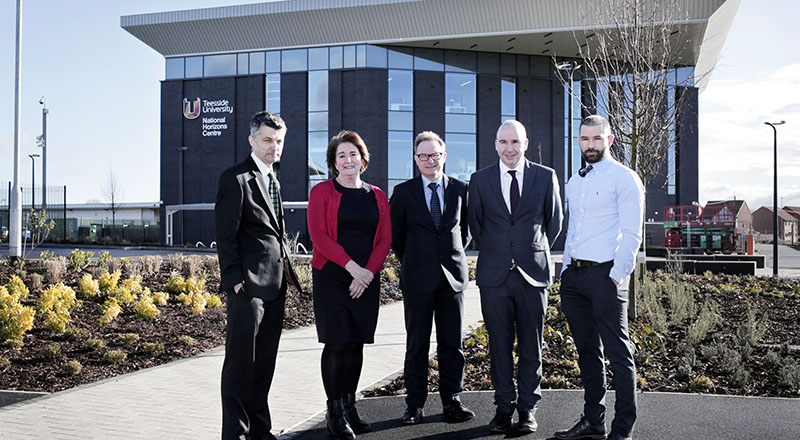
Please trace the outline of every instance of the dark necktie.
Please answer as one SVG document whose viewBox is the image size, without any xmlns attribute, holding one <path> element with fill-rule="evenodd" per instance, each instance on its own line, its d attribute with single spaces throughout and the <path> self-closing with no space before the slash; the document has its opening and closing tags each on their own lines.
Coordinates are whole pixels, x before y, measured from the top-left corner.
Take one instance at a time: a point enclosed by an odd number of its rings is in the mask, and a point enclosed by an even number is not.
<svg viewBox="0 0 800 440">
<path fill-rule="evenodd" d="M 508 172 L 511 176 L 510 195 L 509 199 L 510 203 L 512 217 L 514 215 L 518 206 L 520 199 L 520 194 L 518 181 L 516 177 L 517 170 L 509 170 Z"/>
<path fill-rule="evenodd" d="M 271 171 L 268 175 L 269 177 L 269 183 L 268 188 L 273 210 L 276 216 L 280 220 L 280 197 L 277 183 L 277 179 Z"/>
<path fill-rule="evenodd" d="M 586 167 L 580 170 L 579 169 L 578 175 L 579 173 L 580 177 L 585 177 L 593 168 L 593 166 L 591 164 Z"/>
<path fill-rule="evenodd" d="M 430 210 L 432 219 L 435 226 L 438 229 L 440 225 L 441 217 L 441 213 L 440 202 L 437 191 L 438 183 L 432 182 L 427 185 L 431 189 L 430 206 Z"/>
</svg>

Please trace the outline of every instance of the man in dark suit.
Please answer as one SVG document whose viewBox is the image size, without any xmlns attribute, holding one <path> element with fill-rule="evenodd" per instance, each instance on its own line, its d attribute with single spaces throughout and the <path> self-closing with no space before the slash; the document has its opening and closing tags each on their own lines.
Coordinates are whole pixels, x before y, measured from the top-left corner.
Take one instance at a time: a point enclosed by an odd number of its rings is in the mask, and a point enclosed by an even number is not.
<svg viewBox="0 0 800 440">
<path fill-rule="evenodd" d="M 519 415 L 519 431 L 527 433 L 536 431 L 535 410 L 541 398 L 541 351 L 544 314 L 547 306 L 546 289 L 551 283 L 553 273 L 549 248 L 560 232 L 563 216 L 558 182 L 554 170 L 528 161 L 524 156 L 528 143 L 524 126 L 517 120 L 504 121 L 497 132 L 495 147 L 500 159 L 499 163 L 477 171 L 471 176 L 468 207 L 470 231 L 480 251 L 476 272 L 477 283 L 480 288 L 482 312 L 489 336 L 491 378 L 495 393 L 496 414 L 489 426 L 490 432 L 508 433 L 515 406 Z M 513 351 L 515 332 L 518 343 L 518 396 L 514 387 L 513 374 L 514 370 Z"/>
<path fill-rule="evenodd" d="M 402 418 L 404 424 L 415 424 L 422 421 L 427 392 L 429 343 L 433 321 L 435 321 L 438 359 L 440 376 L 439 385 L 445 419 L 451 422 L 468 421 L 475 415 L 460 402 L 460 394 L 463 390 L 463 379 L 465 362 L 462 347 L 463 292 L 468 286 L 468 269 L 464 248 L 470 240 L 467 224 L 467 182 L 444 175 L 443 170 L 447 155 L 445 143 L 436 133 L 427 131 L 419 134 L 414 141 L 414 159 L 421 175 L 395 186 L 390 202 L 394 250 L 401 263 L 400 285 L 404 295 L 405 320 L 407 335 L 404 375 L 407 392 L 407 410 Z"/>
<path fill-rule="evenodd" d="M 272 380 L 283 319 L 287 283 L 300 286 L 287 258 L 282 207 L 278 181 L 273 171 L 273 165 L 280 159 L 286 129 L 283 120 L 277 115 L 267 112 L 259 112 L 251 119 L 249 142 L 253 151 L 246 160 L 223 172 L 220 177 L 215 212 L 217 245 L 221 275 L 220 291 L 227 292 L 227 319 L 226 352 L 222 372 L 221 388 L 223 417 L 222 428 L 222 439 L 273 439 L 267 398 Z"/>
</svg>

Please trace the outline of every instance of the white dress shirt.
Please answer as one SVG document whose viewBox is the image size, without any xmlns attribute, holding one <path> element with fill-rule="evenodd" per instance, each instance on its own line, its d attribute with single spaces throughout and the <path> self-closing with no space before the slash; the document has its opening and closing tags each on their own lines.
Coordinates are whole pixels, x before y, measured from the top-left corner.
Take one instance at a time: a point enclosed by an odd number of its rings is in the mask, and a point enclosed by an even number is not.
<svg viewBox="0 0 800 440">
<path fill-rule="evenodd" d="M 499 161 L 501 191 L 507 208 L 511 213 L 510 196 L 510 191 L 512 179 L 511 175 L 507 172 L 510 170 L 515 170 L 521 199 L 523 184 L 523 179 L 525 167 L 525 160 L 523 157 L 515 168 L 509 168 L 502 161 Z"/>
<path fill-rule="evenodd" d="M 273 171 L 272 167 L 268 167 L 260 158 L 258 158 L 255 152 L 251 152 L 251 156 L 258 168 L 261 173 L 264 180 L 262 183 L 266 185 L 265 187 L 268 191 L 270 181 L 269 183 L 270 176 Z M 276 177 L 276 186 L 280 191 L 280 185 Z"/>
<path fill-rule="evenodd" d="M 430 202 L 432 190 L 427 186 L 431 183 L 434 182 L 438 184 L 437 189 L 437 194 L 439 198 L 441 212 L 443 215 L 444 209 L 444 202 L 443 175 L 438 179 L 433 181 L 427 179 L 424 175 L 420 175 L 423 184 L 424 196 L 429 213 L 430 211 Z"/>
<path fill-rule="evenodd" d="M 609 276 L 619 284 L 633 271 L 635 261 L 642 239 L 642 228 L 644 213 L 644 188 L 638 175 L 629 168 L 621 164 L 609 156 L 599 162 L 592 164 L 593 168 L 583 178 L 576 174 L 571 177 L 566 187 L 565 196 L 569 218 L 568 228 L 563 258 L 562 273 L 573 259 L 603 262 L 614 260 Z"/>
</svg>

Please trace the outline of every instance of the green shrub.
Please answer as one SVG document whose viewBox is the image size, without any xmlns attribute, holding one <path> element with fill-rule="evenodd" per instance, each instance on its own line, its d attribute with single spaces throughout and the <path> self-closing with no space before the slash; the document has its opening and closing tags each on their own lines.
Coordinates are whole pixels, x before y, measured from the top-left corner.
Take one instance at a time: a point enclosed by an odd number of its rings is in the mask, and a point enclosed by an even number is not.
<svg viewBox="0 0 800 440">
<path fill-rule="evenodd" d="M 9 294 L 8 290 L 4 287 L 0 285 L 0 343 L 16 346 L 21 346 L 23 335 L 33 327 L 34 317 L 35 312 L 33 308 L 22 305 L 17 298 Z"/>
<path fill-rule="evenodd" d="M 143 350 L 149 355 L 153 357 L 157 357 L 163 355 L 165 351 L 164 345 L 160 343 L 147 343 L 143 345 Z"/>
<path fill-rule="evenodd" d="M 717 310 L 717 304 L 712 300 L 708 300 L 703 305 L 700 312 L 695 320 L 689 326 L 687 330 L 687 340 L 693 345 L 699 344 L 709 333 L 716 326 L 722 322 L 722 319 Z"/>
<path fill-rule="evenodd" d="M 6 369 L 6 368 L 10 366 L 10 360 L 7 358 L 0 356 L 0 371 L 2 371 Z"/>
<path fill-rule="evenodd" d="M 102 340 L 100 339 L 96 339 L 92 338 L 94 339 L 88 339 L 86 342 L 86 346 L 91 350 L 96 352 L 100 351 L 106 347 L 106 343 Z"/>
<path fill-rule="evenodd" d="M 179 342 L 187 346 L 190 346 L 195 344 L 196 343 L 195 339 L 191 337 L 186 335 L 181 335 L 178 339 Z"/>
<path fill-rule="evenodd" d="M 86 338 L 88 336 L 89 332 L 87 329 L 75 327 L 69 327 L 64 333 L 65 337 L 69 339 L 74 341 Z"/>
<path fill-rule="evenodd" d="M 82 251 L 78 249 L 73 249 L 75 250 L 71 251 L 67 259 L 67 268 L 73 271 L 78 271 L 82 270 L 90 264 L 91 260 L 95 253 L 91 251 Z"/>
<path fill-rule="evenodd" d="M 73 360 L 66 363 L 62 366 L 63 373 L 70 376 L 74 376 L 80 374 L 82 371 L 82 365 L 78 360 Z"/>
<path fill-rule="evenodd" d="M 46 327 L 51 331 L 58 333 L 63 333 L 71 317 L 71 311 L 80 305 L 73 290 L 62 283 L 58 283 L 44 290 L 36 304 L 37 312 L 44 318 Z"/>
<path fill-rule="evenodd" d="M 42 263 L 45 271 L 45 276 L 49 283 L 54 284 L 62 281 L 63 277 L 67 271 L 67 260 L 63 257 L 59 256 L 50 261 L 46 261 Z"/>
<path fill-rule="evenodd" d="M 42 288 L 42 284 L 43 276 L 40 274 L 36 273 L 32 273 L 30 276 L 30 289 L 34 290 L 38 290 Z"/>
<path fill-rule="evenodd" d="M 127 354 L 120 350 L 109 350 L 104 354 L 103 359 L 106 363 L 119 363 L 125 361 L 127 358 Z"/>
<path fill-rule="evenodd" d="M 108 268 L 109 262 L 111 261 L 112 257 L 109 251 L 101 251 L 98 255 L 98 267 L 104 268 Z"/>
<path fill-rule="evenodd" d="M 55 256 L 54 252 L 48 250 L 44 250 L 40 252 L 40 259 L 42 262 L 54 260 Z"/>
<path fill-rule="evenodd" d="M 139 340 L 140 336 L 138 334 L 134 333 L 125 333 L 117 335 L 118 339 L 122 344 L 126 345 L 130 345 L 135 343 Z"/>
<path fill-rule="evenodd" d="M 169 294 L 165 292 L 161 291 L 159 291 L 152 294 L 153 301 L 156 305 L 161 306 L 166 306 L 169 299 Z"/>
<path fill-rule="evenodd" d="M 693 378 L 689 383 L 689 389 L 700 392 L 708 392 L 713 390 L 714 388 L 712 380 L 705 376 L 701 375 Z"/>
<path fill-rule="evenodd" d="M 776 367 L 780 365 L 781 363 L 781 359 L 779 354 L 773 351 L 768 351 L 765 356 L 764 358 L 764 362 L 767 366 L 772 367 Z"/>
<path fill-rule="evenodd" d="M 795 360 L 787 358 L 779 373 L 780 383 L 788 387 L 793 390 L 800 391 L 800 363 Z"/>
<path fill-rule="evenodd" d="M 50 361 L 54 360 L 60 356 L 61 352 L 61 348 L 60 344 L 56 343 L 52 343 L 38 350 L 38 355 L 46 360 Z"/>
</svg>

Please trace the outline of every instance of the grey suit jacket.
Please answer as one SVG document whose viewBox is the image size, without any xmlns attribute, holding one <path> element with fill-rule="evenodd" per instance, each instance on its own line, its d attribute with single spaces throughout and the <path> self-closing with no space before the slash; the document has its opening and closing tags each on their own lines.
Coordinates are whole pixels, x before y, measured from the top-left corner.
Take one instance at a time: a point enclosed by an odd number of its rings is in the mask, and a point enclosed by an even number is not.
<svg viewBox="0 0 800 440">
<path fill-rule="evenodd" d="M 512 265 L 512 261 L 539 285 L 548 286 L 552 281 L 551 274 L 550 247 L 560 232 L 563 218 L 562 205 L 556 173 L 553 169 L 526 160 L 522 188 L 522 195 L 514 217 L 510 214 L 501 192 L 499 163 L 472 173 L 470 182 L 468 208 L 470 232 L 480 251 L 476 271 L 477 285 L 493 288 L 503 283 Z"/>
<path fill-rule="evenodd" d="M 271 301 L 285 292 L 280 291 L 285 279 L 299 289 L 296 276 L 289 263 L 286 251 L 282 207 L 279 199 L 280 212 L 274 212 L 267 186 L 268 177 L 262 176 L 254 160 L 249 155 L 246 160 L 223 172 L 220 176 L 215 211 L 216 237 L 221 276 L 220 291 L 229 291 L 238 283 L 243 283 L 245 291 L 248 295 Z"/>
</svg>

